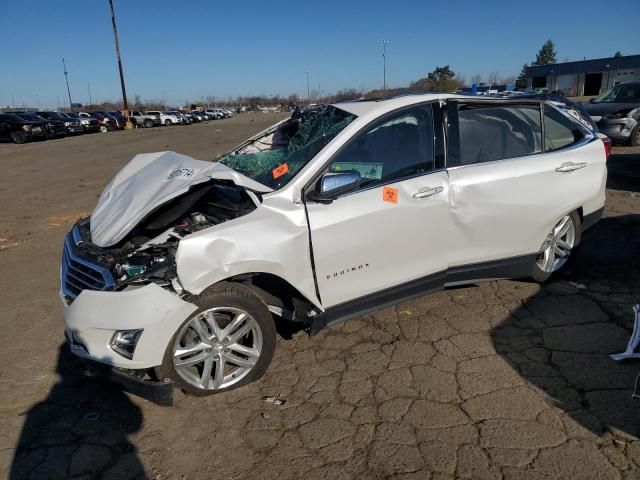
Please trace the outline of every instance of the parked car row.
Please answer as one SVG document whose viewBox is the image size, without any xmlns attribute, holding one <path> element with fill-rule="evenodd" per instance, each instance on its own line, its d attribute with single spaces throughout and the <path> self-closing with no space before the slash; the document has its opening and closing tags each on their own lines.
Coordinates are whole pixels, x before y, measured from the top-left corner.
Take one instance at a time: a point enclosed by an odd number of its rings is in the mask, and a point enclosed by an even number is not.
<svg viewBox="0 0 640 480">
<path fill-rule="evenodd" d="M 22 144 L 28 142 L 88 133 L 105 132 L 124 129 L 126 121 L 123 113 L 118 111 L 67 112 L 47 111 L 25 111 L 23 112 L 0 113 L 0 140 L 10 140 L 17 144 Z M 130 117 L 133 124 L 137 127 L 142 127 L 146 128 L 158 126 L 185 125 L 211 120 L 228 118 L 234 115 L 230 110 L 218 108 L 201 111 L 195 110 L 190 112 L 170 111 L 132 111 Z"/>
</svg>

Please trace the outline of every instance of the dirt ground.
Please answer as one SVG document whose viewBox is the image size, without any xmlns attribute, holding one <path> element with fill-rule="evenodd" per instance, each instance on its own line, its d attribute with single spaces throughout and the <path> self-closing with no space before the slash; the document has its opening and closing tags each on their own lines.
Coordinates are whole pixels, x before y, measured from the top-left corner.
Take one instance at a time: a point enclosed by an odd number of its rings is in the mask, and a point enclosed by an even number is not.
<svg viewBox="0 0 640 480">
<path fill-rule="evenodd" d="M 63 235 L 77 218 L 91 211 L 100 192 L 115 172 L 137 153 L 170 150 L 209 160 L 282 116 L 271 114 L 243 114 L 228 120 L 199 125 L 102 134 L 24 145 L 0 144 L 0 286 L 0 380 L 0 471 L 10 479 L 272 479 L 448 479 L 640 479 L 640 400 L 631 397 L 640 362 L 614 363 L 607 354 L 624 350 L 633 325 L 632 305 L 640 301 L 640 149 L 617 148 L 609 163 L 608 200 L 604 219 L 587 235 L 565 273 L 543 286 L 525 281 L 501 281 L 456 288 L 408 302 L 332 327 L 311 338 L 299 331 L 290 338 L 280 338 L 273 363 L 263 380 L 236 391 L 208 398 L 191 398 L 177 392 L 174 408 L 163 408 L 119 391 L 116 387 L 79 376 L 76 360 L 63 349 L 63 328 L 58 295 L 58 265 Z M 264 395 L 287 399 L 283 407 L 262 401 Z"/>
</svg>

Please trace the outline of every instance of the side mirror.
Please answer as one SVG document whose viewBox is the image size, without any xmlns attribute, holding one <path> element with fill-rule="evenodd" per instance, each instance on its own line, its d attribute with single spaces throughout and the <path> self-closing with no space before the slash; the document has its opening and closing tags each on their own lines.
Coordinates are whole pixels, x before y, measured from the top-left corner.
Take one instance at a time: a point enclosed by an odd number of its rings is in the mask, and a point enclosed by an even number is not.
<svg viewBox="0 0 640 480">
<path fill-rule="evenodd" d="M 324 174 L 318 182 L 314 192 L 310 199 L 322 203 L 330 203 L 333 199 L 350 192 L 357 190 L 360 185 L 361 179 L 361 174 L 357 171 L 349 171 L 347 172 L 329 172 Z"/>
</svg>

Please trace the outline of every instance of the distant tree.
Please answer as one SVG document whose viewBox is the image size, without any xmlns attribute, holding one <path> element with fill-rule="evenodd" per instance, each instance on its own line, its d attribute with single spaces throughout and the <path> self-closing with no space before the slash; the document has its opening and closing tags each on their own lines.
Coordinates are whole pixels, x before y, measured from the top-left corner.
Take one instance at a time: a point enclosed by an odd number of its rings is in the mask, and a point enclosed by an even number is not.
<svg viewBox="0 0 640 480">
<path fill-rule="evenodd" d="M 488 77 L 488 82 L 490 86 L 497 84 L 498 74 L 496 71 L 491 71 Z"/>
<path fill-rule="evenodd" d="M 619 58 L 623 56 L 621 52 L 618 50 L 613 56 L 613 58 Z"/>
<path fill-rule="evenodd" d="M 555 46 L 552 40 L 547 40 L 543 46 L 542 46 L 537 55 L 533 65 L 546 65 L 553 64 L 557 63 L 557 53 L 555 49 Z"/>
<path fill-rule="evenodd" d="M 523 89 L 527 87 L 527 83 L 526 70 L 528 66 L 527 64 L 524 64 L 521 71 L 516 79 L 515 84 L 517 89 Z"/>
<path fill-rule="evenodd" d="M 461 87 L 460 81 L 455 77 L 456 75 L 449 65 L 442 67 L 436 67 L 433 71 L 428 73 L 426 77 L 411 83 L 410 89 L 416 91 L 452 92 Z"/>
<path fill-rule="evenodd" d="M 471 83 L 474 84 L 479 85 L 482 81 L 482 76 L 478 73 L 477 73 L 471 77 Z"/>
</svg>

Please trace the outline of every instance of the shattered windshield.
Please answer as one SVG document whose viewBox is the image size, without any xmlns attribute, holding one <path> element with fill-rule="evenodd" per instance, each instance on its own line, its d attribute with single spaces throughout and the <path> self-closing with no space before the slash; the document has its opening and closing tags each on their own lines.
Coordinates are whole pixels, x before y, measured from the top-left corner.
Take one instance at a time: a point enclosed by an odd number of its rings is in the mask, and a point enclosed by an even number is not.
<svg viewBox="0 0 640 480">
<path fill-rule="evenodd" d="M 312 108 L 294 112 L 291 118 L 266 132 L 263 136 L 245 144 L 220 158 L 219 162 L 256 181 L 275 190 L 284 186 L 340 132 L 356 118 L 356 116 L 331 105 Z"/>
</svg>

